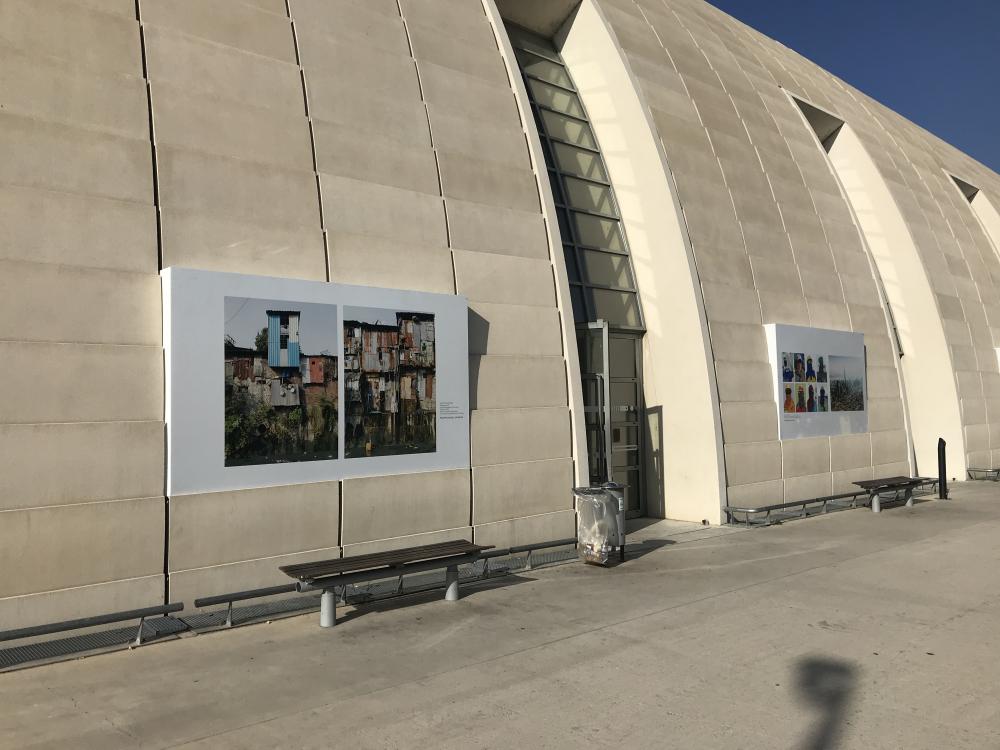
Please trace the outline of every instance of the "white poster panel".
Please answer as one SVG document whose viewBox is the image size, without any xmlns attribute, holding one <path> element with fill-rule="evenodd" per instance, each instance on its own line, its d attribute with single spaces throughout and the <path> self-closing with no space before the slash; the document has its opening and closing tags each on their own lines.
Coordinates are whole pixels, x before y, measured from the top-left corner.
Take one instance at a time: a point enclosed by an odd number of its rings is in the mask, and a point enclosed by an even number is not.
<svg viewBox="0 0 1000 750">
<path fill-rule="evenodd" d="M 315 482 L 345 478 L 468 468 L 469 462 L 468 300 L 460 296 L 176 268 L 161 271 L 163 293 L 167 440 L 167 493 L 172 495 Z"/>
<path fill-rule="evenodd" d="M 780 439 L 835 435 L 868 432 L 867 395 L 864 340 L 861 333 L 770 323 L 765 328 L 773 374 L 779 425 Z"/>
</svg>

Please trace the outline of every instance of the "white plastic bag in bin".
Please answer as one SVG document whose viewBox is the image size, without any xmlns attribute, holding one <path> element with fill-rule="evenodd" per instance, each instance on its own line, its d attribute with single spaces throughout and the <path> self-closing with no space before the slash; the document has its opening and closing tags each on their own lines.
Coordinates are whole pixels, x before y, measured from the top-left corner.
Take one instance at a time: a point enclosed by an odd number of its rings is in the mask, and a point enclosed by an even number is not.
<svg viewBox="0 0 1000 750">
<path fill-rule="evenodd" d="M 575 497 L 578 522 L 578 554 L 584 561 L 607 566 L 614 552 L 623 550 L 625 536 L 623 498 L 620 485 L 609 484 L 602 487 L 582 487 L 572 489 Z"/>
</svg>

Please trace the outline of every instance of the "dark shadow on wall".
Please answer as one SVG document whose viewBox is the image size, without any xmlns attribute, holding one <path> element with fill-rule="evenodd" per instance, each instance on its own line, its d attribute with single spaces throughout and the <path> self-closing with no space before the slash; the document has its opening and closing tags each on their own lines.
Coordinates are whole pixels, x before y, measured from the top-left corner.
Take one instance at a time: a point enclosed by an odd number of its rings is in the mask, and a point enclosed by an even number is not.
<svg viewBox="0 0 1000 750">
<path fill-rule="evenodd" d="M 487 320 L 470 308 L 468 312 L 468 349 L 470 356 L 469 370 L 470 388 L 470 409 L 477 409 L 479 360 L 477 355 L 484 355 L 487 351 L 490 324 Z"/>
<path fill-rule="evenodd" d="M 645 430 L 644 441 L 646 508 L 646 515 L 653 518 L 665 518 L 665 493 L 663 439 L 663 420 L 662 407 L 646 407 L 643 429 Z"/>
<path fill-rule="evenodd" d="M 810 657 L 800 660 L 796 669 L 796 687 L 802 702 L 814 708 L 819 715 L 811 731 L 800 747 L 804 750 L 831 750 L 839 746 L 842 734 L 845 718 L 857 680 L 858 669 L 847 661 L 816 657 Z"/>
</svg>

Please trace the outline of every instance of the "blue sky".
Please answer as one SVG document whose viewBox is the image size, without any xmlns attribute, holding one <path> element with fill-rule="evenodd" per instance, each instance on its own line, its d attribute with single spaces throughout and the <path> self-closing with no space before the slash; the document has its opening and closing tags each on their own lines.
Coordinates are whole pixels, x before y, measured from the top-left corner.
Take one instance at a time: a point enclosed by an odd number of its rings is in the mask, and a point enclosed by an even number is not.
<svg viewBox="0 0 1000 750">
<path fill-rule="evenodd" d="M 1000 70 L 1000 0 L 710 0 L 713 5 L 793 49 L 1000 173 L 1000 86 L 996 80 Z"/>
<path fill-rule="evenodd" d="M 337 353 L 337 313 L 335 305 L 283 301 L 227 296 L 224 303 L 225 333 L 232 336 L 238 346 L 253 348 L 257 333 L 267 326 L 266 310 L 300 310 L 300 349 L 303 354 Z"/>
</svg>

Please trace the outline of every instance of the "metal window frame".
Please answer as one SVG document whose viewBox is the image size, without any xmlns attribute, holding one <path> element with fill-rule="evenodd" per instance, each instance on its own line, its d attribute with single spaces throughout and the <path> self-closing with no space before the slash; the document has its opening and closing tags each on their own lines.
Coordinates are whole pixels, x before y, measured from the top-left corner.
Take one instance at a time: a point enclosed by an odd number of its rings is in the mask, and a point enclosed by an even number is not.
<svg viewBox="0 0 1000 750">
<path fill-rule="evenodd" d="M 560 144 L 590 154 L 596 159 L 601 173 L 607 176 L 608 171 L 584 105 L 567 67 L 558 55 L 548 56 L 526 47 L 516 34 L 510 37 L 518 56 L 519 70 L 527 82 L 532 80 L 565 92 L 575 97 L 584 116 L 580 117 L 537 102 L 530 88 L 526 86 L 532 111 L 545 156 L 546 172 L 552 190 L 554 206 L 566 221 L 560 222 L 563 249 L 568 265 L 575 270 L 578 281 L 569 281 L 581 299 L 588 322 L 597 321 L 598 315 L 589 290 L 599 290 L 634 296 L 638 326 L 615 322 L 614 327 L 626 332 L 642 332 L 646 330 L 643 310 L 637 287 L 635 271 L 614 188 L 610 181 L 585 176 L 562 169 L 556 161 L 554 144 Z M 588 277 L 584 251 L 603 253 L 626 258 L 633 288 L 596 283 Z M 574 213 L 613 223 L 622 247 L 618 250 L 594 245 L 583 241 L 573 219 Z M 568 184 L 570 180 L 599 187 L 607 191 L 611 209 L 610 213 L 572 205 L 569 200 Z M 547 112 L 575 123 L 586 129 L 596 147 L 569 141 L 549 134 L 541 113 Z M 571 85 L 566 86 L 527 72 L 524 68 L 523 58 L 525 54 L 529 59 L 536 58 L 561 68 Z"/>
</svg>

